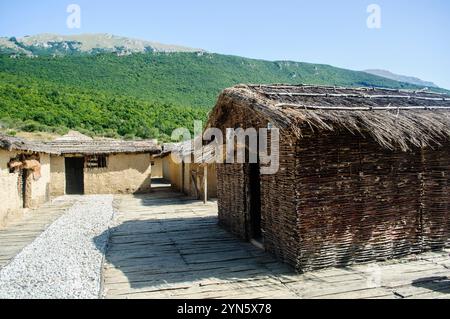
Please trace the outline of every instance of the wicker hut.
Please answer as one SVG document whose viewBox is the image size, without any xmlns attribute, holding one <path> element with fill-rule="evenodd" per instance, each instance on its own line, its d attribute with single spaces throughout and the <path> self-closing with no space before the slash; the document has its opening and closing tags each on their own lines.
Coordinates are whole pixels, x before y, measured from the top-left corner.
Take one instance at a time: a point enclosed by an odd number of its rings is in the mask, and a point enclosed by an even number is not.
<svg viewBox="0 0 450 319">
<path fill-rule="evenodd" d="M 437 94 L 383 89 L 276 85 L 270 86 L 241 85 L 223 91 L 210 117 L 208 127 L 218 127 L 225 133 L 226 128 L 260 128 L 275 127 L 280 129 L 280 170 L 274 175 L 260 175 L 258 164 L 219 164 L 217 169 L 219 214 L 220 224 L 241 238 L 247 240 L 260 237 L 265 249 L 291 265 L 300 272 L 327 267 L 386 260 L 431 250 L 440 250 L 450 243 L 450 115 L 450 96 Z"/>
</svg>

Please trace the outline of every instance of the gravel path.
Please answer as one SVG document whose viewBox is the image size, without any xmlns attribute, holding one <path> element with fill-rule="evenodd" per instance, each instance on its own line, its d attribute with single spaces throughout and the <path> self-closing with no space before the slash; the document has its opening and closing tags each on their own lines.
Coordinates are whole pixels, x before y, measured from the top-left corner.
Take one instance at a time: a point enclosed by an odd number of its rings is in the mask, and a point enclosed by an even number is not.
<svg viewBox="0 0 450 319">
<path fill-rule="evenodd" d="M 61 217 L 56 221 L 32 243 L 20 253 L 6 266 L 0 270 L 0 299 L 14 299 L 18 298 L 37 299 L 94 299 L 99 297 L 101 286 L 101 267 L 108 239 L 108 231 L 113 215 L 113 196 L 83 196 Z"/>
</svg>

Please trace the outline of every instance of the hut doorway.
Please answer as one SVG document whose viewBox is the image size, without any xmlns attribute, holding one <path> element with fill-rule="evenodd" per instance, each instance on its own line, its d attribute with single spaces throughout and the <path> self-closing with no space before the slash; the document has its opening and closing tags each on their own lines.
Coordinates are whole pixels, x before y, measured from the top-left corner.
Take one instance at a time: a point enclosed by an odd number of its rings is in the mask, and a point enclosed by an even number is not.
<svg viewBox="0 0 450 319">
<path fill-rule="evenodd" d="M 66 186 L 66 194 L 71 195 L 84 195 L 84 158 L 72 157 L 74 158 L 65 158 L 65 164 Z"/>
<path fill-rule="evenodd" d="M 257 164 L 248 164 L 248 200 L 250 223 L 250 238 L 254 241 L 262 245 L 263 237 L 261 222 L 261 209 L 260 172 L 260 167 L 259 163 Z"/>
</svg>

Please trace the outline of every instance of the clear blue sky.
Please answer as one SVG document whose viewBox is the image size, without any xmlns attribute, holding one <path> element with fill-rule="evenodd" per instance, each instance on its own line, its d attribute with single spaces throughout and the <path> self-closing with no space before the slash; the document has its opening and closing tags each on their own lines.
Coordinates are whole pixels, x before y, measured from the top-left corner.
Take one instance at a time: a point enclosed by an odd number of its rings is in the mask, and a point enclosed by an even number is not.
<svg viewBox="0 0 450 319">
<path fill-rule="evenodd" d="M 275 0 L 269 1 L 257 0 L 90 0 L 0 0 L 0 36 L 22 36 L 46 32 L 63 34 L 103 32 L 172 44 L 177 44 L 200 48 L 213 52 L 273 60 L 290 60 L 321 63 L 357 70 L 380 68 L 401 74 L 417 76 L 425 80 L 433 81 L 442 87 L 450 88 L 450 1 L 446 0 L 327 0 Z M 82 11 L 82 27 L 78 30 L 69 30 L 66 25 L 66 8 L 70 3 L 80 4 Z M 382 12 L 382 29 L 369 29 L 366 24 L 367 16 L 367 6 L 373 3 L 380 5 Z"/>
</svg>

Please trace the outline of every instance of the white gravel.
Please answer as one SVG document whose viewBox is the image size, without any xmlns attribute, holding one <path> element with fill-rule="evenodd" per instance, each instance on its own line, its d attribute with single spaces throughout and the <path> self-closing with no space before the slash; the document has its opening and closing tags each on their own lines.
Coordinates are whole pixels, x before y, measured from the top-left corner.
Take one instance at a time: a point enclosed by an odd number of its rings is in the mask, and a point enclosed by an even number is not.
<svg viewBox="0 0 450 319">
<path fill-rule="evenodd" d="M 113 196 L 83 196 L 61 217 L 56 221 L 32 243 L 23 250 L 6 266 L 0 272 L 0 299 L 94 299 L 99 297 L 101 286 L 101 267 L 109 235 L 109 228 L 113 215 Z"/>
</svg>

